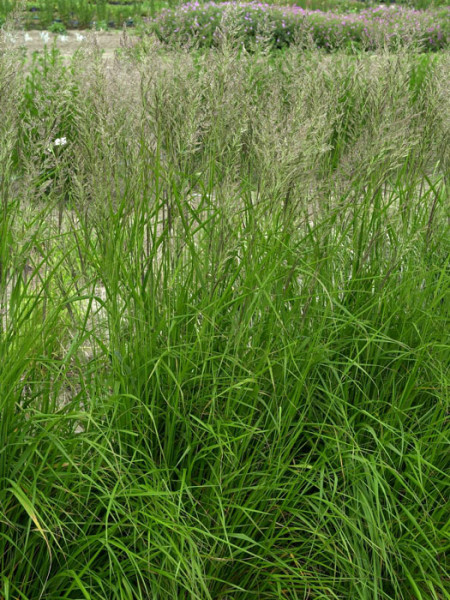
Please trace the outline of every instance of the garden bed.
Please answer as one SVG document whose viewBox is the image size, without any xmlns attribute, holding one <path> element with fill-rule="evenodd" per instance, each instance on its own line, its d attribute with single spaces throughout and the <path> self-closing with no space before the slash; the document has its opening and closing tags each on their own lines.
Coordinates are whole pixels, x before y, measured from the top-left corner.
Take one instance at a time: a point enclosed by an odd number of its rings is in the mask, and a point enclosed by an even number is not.
<svg viewBox="0 0 450 600">
<path fill-rule="evenodd" d="M 392 5 L 370 8 L 354 14 L 343 14 L 310 10 L 295 6 L 285 7 L 260 3 L 210 2 L 206 3 L 192 2 L 175 9 L 165 9 L 148 23 L 149 30 L 155 32 L 161 41 L 171 44 L 194 44 L 198 46 L 213 46 L 219 44 L 224 35 L 235 40 L 249 50 L 258 45 L 282 48 L 293 44 L 323 48 L 331 51 L 339 48 L 364 49 L 388 48 L 392 50 L 404 46 L 414 46 L 418 49 L 432 51 L 448 46 L 450 23 L 450 8 L 422 11 Z"/>
<path fill-rule="evenodd" d="M 409 600 L 446 598 L 448 587 L 449 405 L 448 338 L 449 243 L 448 196 L 449 52 L 380 51 L 352 54 L 293 43 L 274 53 L 269 40 L 245 52 L 226 21 L 220 21 L 217 47 L 177 48 L 148 35 L 136 51 L 117 53 L 113 61 L 99 61 L 103 33 L 59 35 L 0 29 L 0 596 L 1 600 L 154 600 L 285 600 L 310 599 Z M 26 64 L 18 49 L 27 42 L 44 45 Z M 59 51 L 73 38 L 80 51 L 62 61 Z"/>
</svg>

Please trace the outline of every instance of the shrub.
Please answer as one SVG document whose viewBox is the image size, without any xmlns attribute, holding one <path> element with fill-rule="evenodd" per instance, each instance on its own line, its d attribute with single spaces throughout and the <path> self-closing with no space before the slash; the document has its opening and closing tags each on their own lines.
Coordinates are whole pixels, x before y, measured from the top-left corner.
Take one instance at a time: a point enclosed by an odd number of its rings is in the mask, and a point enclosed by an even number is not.
<svg viewBox="0 0 450 600">
<path fill-rule="evenodd" d="M 64 34 L 68 31 L 67 30 L 65 26 L 62 22 L 54 22 L 48 28 L 50 32 L 57 34 Z"/>
<path fill-rule="evenodd" d="M 298 7 L 282 7 L 254 2 L 248 3 L 220 3 L 210 2 L 203 4 L 192 2 L 175 9 L 167 9 L 150 21 L 150 29 L 155 32 L 161 41 L 171 43 L 185 43 L 192 40 L 200 46 L 209 46 L 217 44 L 222 29 L 230 32 L 249 49 L 255 44 L 263 42 L 279 48 L 288 46 L 294 41 L 302 44 L 311 43 L 318 47 L 330 50 L 345 47 L 372 49 L 382 47 L 393 49 L 406 45 L 417 45 L 423 50 L 435 50 L 445 47 L 448 42 L 448 8 L 437 11 L 423 11 L 393 6 L 381 6 L 367 9 L 357 14 L 344 14 L 309 10 Z"/>
</svg>

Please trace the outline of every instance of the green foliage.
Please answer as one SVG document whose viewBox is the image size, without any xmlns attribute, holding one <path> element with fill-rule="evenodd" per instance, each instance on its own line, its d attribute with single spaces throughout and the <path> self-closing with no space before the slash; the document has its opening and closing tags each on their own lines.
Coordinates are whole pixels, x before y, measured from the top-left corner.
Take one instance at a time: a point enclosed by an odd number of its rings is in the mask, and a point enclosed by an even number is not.
<svg viewBox="0 0 450 600">
<path fill-rule="evenodd" d="M 62 22 L 53 22 L 48 28 L 49 31 L 56 34 L 63 34 L 67 32 L 67 30 L 65 26 Z"/>
<path fill-rule="evenodd" d="M 96 27 L 100 23 L 112 27 L 119 28 L 131 20 L 139 23 L 142 17 L 154 16 L 158 10 L 170 6 L 171 2 L 155 0 L 120 0 L 89 2 L 85 0 L 38 0 L 29 0 L 25 5 L 14 0 L 0 0 L 0 18 L 6 19 L 7 16 L 19 11 L 23 25 L 28 29 L 48 29 L 52 31 L 57 28 L 60 20 L 65 29 L 80 29 Z M 62 29 L 54 33 L 63 33 Z"/>
<path fill-rule="evenodd" d="M 373 3 L 360 0 L 298 0 L 300 1 L 291 0 L 287 1 L 277 0 L 270 3 L 279 6 L 295 6 L 310 10 L 316 10 L 346 13 L 359 12 L 367 8 L 367 7 Z"/>
<path fill-rule="evenodd" d="M 218 45 L 224 32 L 231 33 L 237 43 L 250 50 L 259 45 L 281 48 L 294 44 L 299 47 L 316 46 L 330 51 L 341 48 L 373 50 L 380 47 L 394 49 L 407 45 L 414 45 L 421 50 L 437 50 L 447 47 L 449 34 L 449 10 L 423 12 L 393 6 L 389 7 L 380 6 L 367 9 L 356 14 L 345 14 L 307 10 L 297 7 L 279 7 L 274 5 L 257 3 L 211 2 L 201 4 L 193 2 L 174 9 L 166 9 L 151 21 L 149 29 L 157 34 L 160 40 L 172 44 L 189 43 L 204 47 Z"/>
<path fill-rule="evenodd" d="M 0 597 L 25 600 L 276 599 L 408 600 L 445 598 L 448 592 L 448 353 L 449 232 L 448 215 L 448 54 L 416 56 L 405 53 L 349 56 L 287 50 L 282 54 L 238 53 L 225 37 L 219 50 L 194 54 L 164 50 L 150 39 L 135 60 L 132 51 L 105 68 L 94 45 L 64 64 L 54 49 L 24 66 L 6 46 L 0 46 L 0 585 Z"/>
<path fill-rule="evenodd" d="M 61 20 L 65 27 L 71 29 L 98 28 L 99 24 L 101 29 L 107 28 L 118 28 L 124 25 L 131 26 L 131 22 L 139 25 L 143 19 L 153 18 L 165 8 L 176 8 L 183 3 L 177 0 L 24 0 L 0 0 L 0 24 L 4 22 L 8 16 L 20 14 L 21 21 L 27 29 L 43 29 L 50 28 L 56 19 Z M 339 15 L 357 13 L 364 11 L 369 7 L 379 7 L 379 2 L 356 0 L 275 0 L 272 4 L 279 7 L 294 6 L 310 10 L 330 11 Z M 410 0 L 403 2 L 397 2 L 411 8 L 428 9 L 447 6 L 446 0 Z M 200 7 L 209 3 L 201 2 Z M 448 14 L 442 16 L 448 19 Z"/>
</svg>

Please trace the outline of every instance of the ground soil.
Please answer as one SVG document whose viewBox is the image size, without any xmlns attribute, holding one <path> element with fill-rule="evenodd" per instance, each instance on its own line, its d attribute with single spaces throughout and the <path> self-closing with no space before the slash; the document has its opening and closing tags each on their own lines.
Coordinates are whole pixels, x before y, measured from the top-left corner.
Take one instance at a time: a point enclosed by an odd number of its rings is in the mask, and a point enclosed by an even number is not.
<svg viewBox="0 0 450 600">
<path fill-rule="evenodd" d="M 70 57 L 81 47 L 86 44 L 96 43 L 103 52 L 104 58 L 112 58 L 116 49 L 118 49 L 123 44 L 123 32 L 119 31 L 106 32 L 104 31 L 95 32 L 89 31 L 69 31 L 63 35 L 59 35 L 44 31 L 30 30 L 32 31 L 18 31 L 8 32 L 4 34 L 6 44 L 25 48 L 29 55 L 36 51 L 43 51 L 44 46 L 52 47 L 54 43 L 64 57 Z M 127 42 L 129 44 L 138 39 L 136 36 L 130 35 Z"/>
</svg>

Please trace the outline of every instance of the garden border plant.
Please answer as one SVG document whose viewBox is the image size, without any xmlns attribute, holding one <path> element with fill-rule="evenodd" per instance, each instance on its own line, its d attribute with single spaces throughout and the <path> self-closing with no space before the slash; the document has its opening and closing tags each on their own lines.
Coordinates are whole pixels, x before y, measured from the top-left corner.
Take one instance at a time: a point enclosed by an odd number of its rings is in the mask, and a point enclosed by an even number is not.
<svg viewBox="0 0 450 600">
<path fill-rule="evenodd" d="M 144 54 L 123 53 L 106 66 L 94 44 L 83 47 L 71 61 L 64 61 L 53 48 L 23 65 L 0 36 L 0 576 L 0 596 L 6 599 L 179 600 L 296 600 L 300 599 L 411 600 L 446 597 L 448 585 L 448 474 L 449 342 L 447 333 L 449 277 L 448 173 L 449 53 L 414 55 L 407 52 L 348 55 L 286 48 L 285 53 L 243 52 L 224 37 L 219 48 L 200 53 L 168 48 L 149 37 Z"/>
<path fill-rule="evenodd" d="M 415 47 L 417 51 L 435 51 L 447 47 L 450 27 L 450 7 L 437 10 L 420 11 L 392 5 L 369 8 L 358 13 L 346 14 L 308 10 L 298 7 L 282 7 L 270 4 L 238 2 L 208 3 L 191 2 L 174 9 L 165 9 L 149 22 L 149 30 L 155 33 L 161 41 L 171 44 L 180 44 L 192 43 L 200 47 L 209 47 L 217 44 L 223 28 L 233 33 L 236 41 L 248 50 L 261 43 L 276 48 L 288 47 L 292 44 L 309 46 L 313 45 L 330 51 L 342 48 L 369 50 L 384 48 L 394 50 L 406 45 Z"/>
<path fill-rule="evenodd" d="M 20 15 L 20 21 L 26 29 L 44 29 L 53 25 L 57 28 L 59 23 L 68 29 L 101 28 L 117 28 L 125 24 L 129 26 L 140 23 L 142 18 L 154 17 L 164 8 L 175 8 L 181 4 L 178 0 L 98 0 L 94 1 L 82 0 L 0 0 L 0 26 L 4 23 L 8 15 Z M 347 13 L 358 13 L 379 4 L 370 1 L 350 0 L 288 0 L 275 0 L 274 5 L 282 7 L 289 4 L 311 11 L 321 10 L 339 15 Z M 415 0 L 412 4 L 410 0 L 406 3 L 408 7 L 435 9 L 440 6 L 445 7 L 446 0 Z"/>
</svg>

